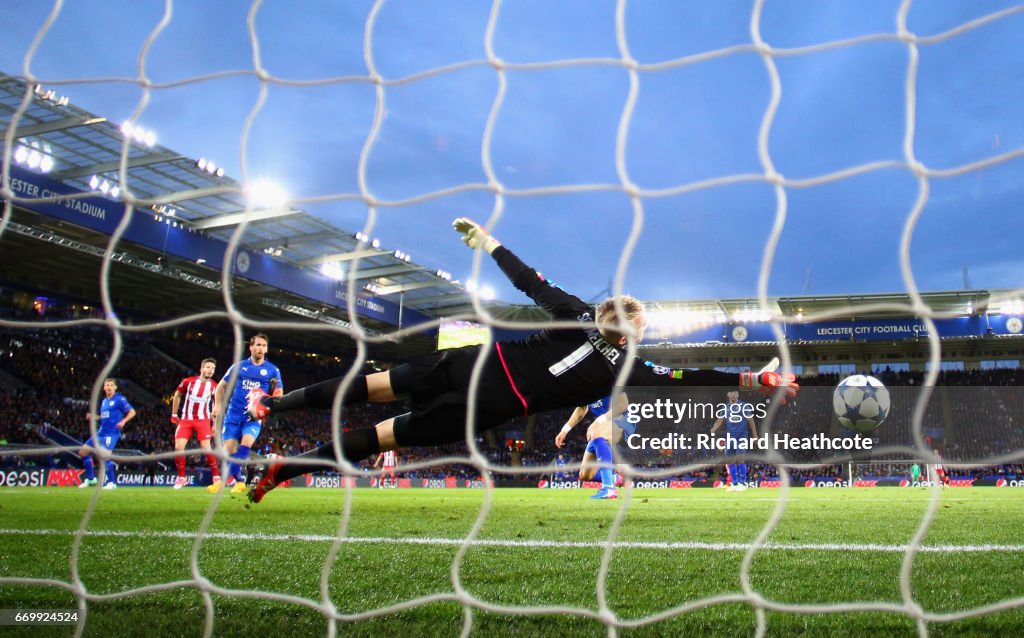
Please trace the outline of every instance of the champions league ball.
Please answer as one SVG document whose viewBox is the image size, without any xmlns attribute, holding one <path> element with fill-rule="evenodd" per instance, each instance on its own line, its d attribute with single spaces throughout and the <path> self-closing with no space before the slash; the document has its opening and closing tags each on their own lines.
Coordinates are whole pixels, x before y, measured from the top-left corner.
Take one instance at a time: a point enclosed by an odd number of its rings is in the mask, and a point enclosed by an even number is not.
<svg viewBox="0 0 1024 638">
<path fill-rule="evenodd" d="M 853 375 L 842 380 L 835 389 L 833 397 L 833 407 L 841 425 L 849 430 L 861 433 L 865 433 L 875 430 L 886 418 L 890 409 L 890 395 L 884 384 L 875 377 L 864 375 Z"/>
</svg>

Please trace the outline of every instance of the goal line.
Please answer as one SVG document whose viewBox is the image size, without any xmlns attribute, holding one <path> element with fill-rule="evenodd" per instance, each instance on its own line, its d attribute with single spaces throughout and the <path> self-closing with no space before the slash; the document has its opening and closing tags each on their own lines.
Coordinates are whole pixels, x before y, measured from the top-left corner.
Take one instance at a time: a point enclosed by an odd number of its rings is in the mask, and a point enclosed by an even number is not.
<svg viewBox="0 0 1024 638">
<path fill-rule="evenodd" d="M 546 540 L 477 539 L 434 537 L 347 537 L 339 538 L 329 535 L 307 534 L 283 534 L 210 532 L 203 535 L 204 539 L 239 541 L 252 541 L 324 543 L 391 545 L 494 547 L 505 548 L 604 549 L 609 545 L 608 541 L 568 541 Z M 911 547 L 904 544 L 844 543 L 782 543 L 768 542 L 758 547 L 758 551 L 875 552 L 904 553 Z M 730 551 L 749 551 L 754 545 L 750 543 L 731 543 L 690 541 L 668 542 L 617 541 L 610 544 L 615 549 Z M 976 544 L 968 545 L 942 544 L 917 546 L 916 552 L 946 554 L 969 553 L 1024 552 L 1024 544 Z M 187 530 L 141 531 L 109 530 L 90 530 L 85 533 L 85 537 L 149 538 L 194 540 L 197 535 L 195 531 Z M 75 536 L 75 530 L 0 528 L 0 536 Z"/>
</svg>

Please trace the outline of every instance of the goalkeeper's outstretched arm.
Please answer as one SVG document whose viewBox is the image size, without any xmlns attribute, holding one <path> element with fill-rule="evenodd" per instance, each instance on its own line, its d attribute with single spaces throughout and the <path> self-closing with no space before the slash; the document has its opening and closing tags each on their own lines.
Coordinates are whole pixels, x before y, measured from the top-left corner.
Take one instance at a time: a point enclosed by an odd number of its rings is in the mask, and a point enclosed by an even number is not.
<svg viewBox="0 0 1024 638">
<path fill-rule="evenodd" d="M 462 235 L 462 241 L 474 249 L 480 249 L 490 254 L 515 287 L 527 295 L 537 304 L 552 314 L 555 318 L 581 320 L 591 320 L 592 307 L 582 300 L 553 285 L 493 237 L 480 225 L 468 218 L 458 218 L 453 223 L 453 228 Z"/>
</svg>

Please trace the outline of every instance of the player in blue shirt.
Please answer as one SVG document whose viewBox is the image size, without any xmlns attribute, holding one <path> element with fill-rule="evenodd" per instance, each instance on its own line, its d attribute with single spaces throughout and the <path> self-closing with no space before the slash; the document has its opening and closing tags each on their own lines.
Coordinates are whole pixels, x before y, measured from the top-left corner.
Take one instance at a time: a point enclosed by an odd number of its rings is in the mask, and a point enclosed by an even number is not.
<svg viewBox="0 0 1024 638">
<path fill-rule="evenodd" d="M 753 417 L 754 409 L 752 405 L 739 400 L 739 392 L 727 392 L 728 402 L 725 415 L 717 419 L 711 431 L 713 435 L 725 422 L 727 436 L 725 452 L 726 457 L 740 456 L 739 463 L 730 463 L 726 465 L 731 484 L 728 491 L 742 491 L 747 489 L 747 466 L 744 460 L 745 448 L 740 445 L 740 440 L 745 441 L 749 435 L 754 438 L 758 436 L 756 427 Z"/>
<path fill-rule="evenodd" d="M 283 383 L 279 369 L 265 358 L 270 340 L 265 334 L 259 333 L 249 339 L 250 357 L 229 367 L 215 392 L 213 414 L 214 420 L 223 412 L 222 435 L 224 449 L 233 459 L 228 472 L 228 483 L 235 482 L 231 493 L 242 493 L 246 491 L 246 482 L 242 467 L 262 429 L 262 422 L 252 419 L 247 413 L 250 392 L 257 390 L 275 396 L 283 394 Z M 224 411 L 226 389 L 233 374 L 237 375 L 230 398 Z M 212 493 L 218 493 L 223 485 L 220 481 L 216 481 L 207 488 Z"/>
<path fill-rule="evenodd" d="M 598 475 L 602 485 L 598 492 L 590 498 L 595 499 L 612 499 L 619 498 L 615 483 L 615 471 L 610 465 L 613 461 L 611 443 L 622 436 L 615 429 L 636 428 L 621 418 L 628 406 L 628 398 L 621 392 L 615 395 L 610 395 L 588 405 L 577 407 L 555 439 L 556 446 L 560 448 L 564 445 L 568 432 L 581 422 L 588 412 L 594 415 L 595 421 L 588 430 L 588 436 L 592 434 L 585 451 L 579 475 L 580 481 L 587 481 Z M 599 468 L 598 464 L 609 464 Z"/>
<path fill-rule="evenodd" d="M 99 422 L 95 439 L 91 437 L 86 441 L 79 453 L 86 471 L 86 479 L 78 487 L 83 488 L 97 484 L 94 462 L 92 457 L 93 451 L 98 448 L 113 450 L 120 439 L 122 430 L 126 423 L 136 416 L 136 412 L 124 396 L 117 392 L 118 385 L 114 378 L 106 378 L 103 384 L 104 397 L 99 404 Z M 103 489 L 116 489 L 115 465 L 111 459 L 105 462 L 105 480 Z M 89 415 L 89 419 L 94 420 L 96 415 Z"/>
<path fill-rule="evenodd" d="M 554 476 L 554 480 L 565 481 L 567 477 L 567 475 L 564 469 L 568 462 L 568 460 L 564 454 L 558 453 L 555 463 L 556 467 L 556 471 Z"/>
</svg>

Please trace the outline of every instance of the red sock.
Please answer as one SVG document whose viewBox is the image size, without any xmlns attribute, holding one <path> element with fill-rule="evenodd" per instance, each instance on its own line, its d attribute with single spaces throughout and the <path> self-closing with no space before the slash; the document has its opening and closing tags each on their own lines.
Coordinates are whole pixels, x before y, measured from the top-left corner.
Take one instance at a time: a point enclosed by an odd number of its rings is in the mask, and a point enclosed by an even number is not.
<svg viewBox="0 0 1024 638">
<path fill-rule="evenodd" d="M 212 454 L 207 454 L 206 458 L 208 465 L 212 472 L 212 477 L 219 477 L 219 469 L 216 456 Z"/>
<path fill-rule="evenodd" d="M 185 477 L 186 462 L 186 458 L 183 456 L 178 456 L 174 458 L 174 459 L 178 474 L 179 477 Z"/>
</svg>

